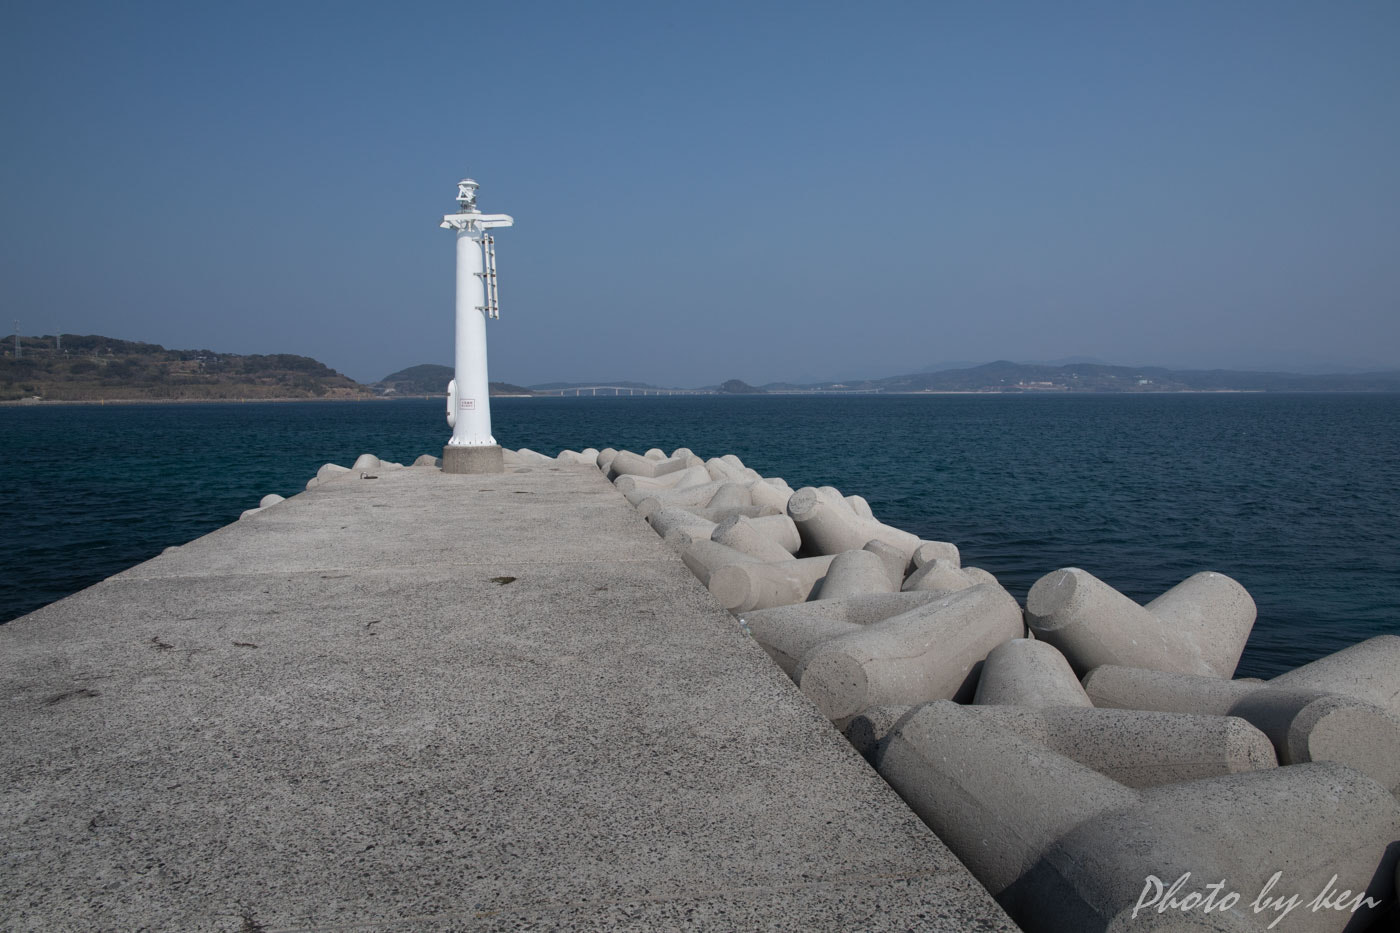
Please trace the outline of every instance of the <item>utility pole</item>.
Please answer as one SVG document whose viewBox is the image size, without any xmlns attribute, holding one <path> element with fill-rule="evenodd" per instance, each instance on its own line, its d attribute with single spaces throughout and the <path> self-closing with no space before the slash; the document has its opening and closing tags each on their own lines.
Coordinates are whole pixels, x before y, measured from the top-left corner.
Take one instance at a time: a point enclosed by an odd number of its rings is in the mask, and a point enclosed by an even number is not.
<svg viewBox="0 0 1400 933">
<path fill-rule="evenodd" d="M 21 357 L 20 330 L 20 323 L 17 319 L 14 323 L 15 359 L 19 359 Z"/>
</svg>

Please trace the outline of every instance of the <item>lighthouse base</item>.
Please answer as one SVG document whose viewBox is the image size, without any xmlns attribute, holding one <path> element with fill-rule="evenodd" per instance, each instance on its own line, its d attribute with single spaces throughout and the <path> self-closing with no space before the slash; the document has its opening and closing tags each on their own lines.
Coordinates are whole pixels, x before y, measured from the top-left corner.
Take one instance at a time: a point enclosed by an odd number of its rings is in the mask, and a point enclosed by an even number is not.
<svg viewBox="0 0 1400 933">
<path fill-rule="evenodd" d="M 441 470 L 445 473 L 461 474 L 504 473 L 503 449 L 498 445 L 484 446 L 455 446 L 447 445 L 443 449 Z"/>
</svg>

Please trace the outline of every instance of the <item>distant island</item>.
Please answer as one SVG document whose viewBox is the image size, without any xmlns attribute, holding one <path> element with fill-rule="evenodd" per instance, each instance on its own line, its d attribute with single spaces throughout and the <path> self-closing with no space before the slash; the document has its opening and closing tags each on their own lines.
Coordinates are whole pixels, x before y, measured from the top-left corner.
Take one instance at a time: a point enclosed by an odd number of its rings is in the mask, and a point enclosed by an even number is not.
<svg viewBox="0 0 1400 933">
<path fill-rule="evenodd" d="M 614 381 L 603 384 L 581 383 L 556 382 L 529 386 L 539 394 L 619 395 L 680 391 L 730 395 L 867 394 L 926 394 L 947 393 L 998 394 L 1217 392 L 1400 392 L 1400 371 L 1320 375 L 1222 370 L 1173 370 L 1157 367 L 1128 367 L 1097 363 L 1084 363 L 1060 365 L 999 361 L 967 367 L 871 379 L 813 383 L 770 382 L 757 387 L 737 379 L 689 390 L 636 382 Z"/>
<path fill-rule="evenodd" d="M 91 335 L 64 334 L 59 337 L 20 338 L 20 356 L 16 358 L 11 337 L 5 345 L 7 353 L 0 360 L 0 400 L 96 401 L 270 399 L 354 399 L 375 397 L 375 392 L 309 357 L 289 354 L 251 355 L 220 353 L 205 349 L 174 350 L 155 344 Z"/>
<path fill-rule="evenodd" d="M 1200 392 L 1215 391 L 1274 392 L 1400 392 L 1400 371 L 1351 374 L 1306 375 L 1286 373 L 1221 370 L 1172 370 L 1156 367 L 1128 367 L 1094 363 L 1051 365 L 998 361 L 972 367 L 889 377 L 879 379 L 809 385 L 769 384 L 762 387 L 768 391 L 829 391 L 911 393 L 960 392 L 999 393 L 1106 393 Z"/>
<path fill-rule="evenodd" d="M 363 385 L 312 358 L 293 354 L 250 355 L 167 349 L 160 345 L 100 336 L 20 337 L 20 356 L 15 355 L 12 336 L 0 344 L 0 401 L 188 401 L 242 399 L 382 399 L 444 396 L 454 368 L 438 364 L 422 364 L 399 370 L 372 384 Z M 1207 392 L 1400 392 L 1400 371 L 1320 375 L 1222 370 L 1173 370 L 1157 367 L 1126 367 L 1088 361 L 1063 365 L 999 361 L 980 365 L 865 380 L 801 384 L 776 382 L 755 386 L 738 379 L 694 388 L 670 387 L 625 380 L 589 383 L 553 382 L 523 386 L 505 382 L 490 382 L 491 396 L 643 396 L 669 394 L 760 395 L 934 394 L 938 393 L 1029 394 Z"/>
<path fill-rule="evenodd" d="M 452 367 L 438 364 L 420 364 L 391 374 L 372 384 L 371 388 L 383 396 L 414 397 L 445 396 L 448 384 L 454 378 L 455 372 Z M 489 383 L 490 396 L 531 396 L 537 394 L 530 389 L 508 383 L 494 381 Z"/>
</svg>

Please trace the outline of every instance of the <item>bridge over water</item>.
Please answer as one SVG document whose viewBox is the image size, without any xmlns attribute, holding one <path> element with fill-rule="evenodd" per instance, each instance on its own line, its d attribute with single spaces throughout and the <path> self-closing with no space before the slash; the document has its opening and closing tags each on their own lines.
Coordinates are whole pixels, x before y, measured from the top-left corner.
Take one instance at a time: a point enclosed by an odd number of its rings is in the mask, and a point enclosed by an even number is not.
<svg viewBox="0 0 1400 933">
<path fill-rule="evenodd" d="M 540 395 L 567 397 L 621 396 L 650 395 L 709 395 L 716 394 L 714 390 L 706 389 L 676 389 L 607 385 L 595 385 L 591 386 L 573 386 L 565 388 L 533 390 Z"/>
</svg>

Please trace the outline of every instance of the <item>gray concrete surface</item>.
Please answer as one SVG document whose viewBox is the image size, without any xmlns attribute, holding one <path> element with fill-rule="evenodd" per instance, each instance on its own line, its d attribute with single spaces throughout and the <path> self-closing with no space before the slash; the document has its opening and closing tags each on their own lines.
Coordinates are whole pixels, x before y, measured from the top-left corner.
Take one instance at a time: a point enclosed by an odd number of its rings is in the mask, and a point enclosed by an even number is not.
<svg viewBox="0 0 1400 933">
<path fill-rule="evenodd" d="M 974 578 L 965 570 L 952 560 L 939 558 L 922 564 L 903 581 L 901 588 L 906 591 L 924 591 L 942 594 L 947 594 L 961 590 L 985 581 Z"/>
<path fill-rule="evenodd" d="M 1316 761 L 1337 761 L 1353 767 L 1400 794 L 1400 721 L 1384 709 L 1353 696 L 1275 685 L 1281 678 L 1265 683 L 1239 680 L 1232 681 L 1107 665 L 1092 670 L 1083 681 L 1086 692 L 1096 706 L 1240 717 L 1271 738 L 1281 765 Z"/>
<path fill-rule="evenodd" d="M 1014 705 L 1032 707 L 1092 707 L 1092 703 L 1067 661 L 1055 647 L 1045 642 L 1022 638 L 1014 638 L 995 647 L 986 657 L 972 703 L 986 705 Z"/>
<path fill-rule="evenodd" d="M 875 554 L 881 561 L 890 583 L 889 591 L 896 592 L 900 590 L 910 562 L 902 551 L 880 540 L 873 539 L 864 545 L 863 550 Z"/>
<path fill-rule="evenodd" d="M 1400 719 L 1400 636 L 1381 634 L 1275 677 L 1269 682 L 1270 686 L 1332 692 L 1354 697 L 1387 710 L 1392 715 Z"/>
<path fill-rule="evenodd" d="M 711 510 L 720 510 L 741 508 L 753 505 L 748 486 L 734 482 L 729 482 L 721 485 L 707 502 L 705 508 Z"/>
<path fill-rule="evenodd" d="M 973 706 L 964 708 L 1004 728 L 1134 789 L 1278 767 L 1277 755 L 1269 737 L 1243 719 L 1230 716 L 1200 716 L 1161 712 L 1073 707 Z"/>
<path fill-rule="evenodd" d="M 792 494 L 792 490 L 775 478 L 766 478 L 751 484 L 749 488 L 750 497 L 755 505 L 771 507 L 775 509 L 786 518 L 786 508 Z M 795 524 L 792 530 L 796 534 Z"/>
<path fill-rule="evenodd" d="M 645 519 L 657 534 L 664 538 L 673 531 L 684 529 L 693 530 L 696 538 L 710 538 L 716 528 L 716 524 L 689 511 L 677 508 L 663 508 L 652 513 Z"/>
<path fill-rule="evenodd" d="M 898 592 L 900 583 L 892 580 L 885 560 L 875 552 L 864 549 L 847 551 L 834 556 L 822 581 L 818 586 L 816 599 L 841 599 L 862 595 Z"/>
<path fill-rule="evenodd" d="M 842 599 L 831 599 L 799 603 L 759 610 L 751 610 L 740 614 L 741 621 L 752 623 L 777 621 L 781 624 L 800 624 L 805 619 L 831 619 L 868 626 L 943 598 L 937 594 L 922 592 L 901 592 L 858 595 Z"/>
<path fill-rule="evenodd" d="M 804 551 L 809 555 L 833 556 L 848 550 L 860 550 L 869 540 L 879 539 L 901 550 L 909 560 L 921 544 L 917 537 L 900 529 L 857 515 L 839 491 L 828 487 L 798 489 L 787 501 L 787 512 L 797 525 L 803 542 Z"/>
<path fill-rule="evenodd" d="M 505 467 L 505 459 L 502 449 L 496 445 L 471 447 L 469 446 L 444 446 L 441 457 L 442 471 L 451 474 L 491 474 L 504 472 Z"/>
<path fill-rule="evenodd" d="M 921 568 L 926 564 L 938 559 L 949 560 L 954 567 L 961 567 L 959 550 L 956 545 L 950 542 L 928 541 L 921 541 L 919 547 L 915 549 L 911 557 L 911 565 L 916 569 Z"/>
<path fill-rule="evenodd" d="M 520 473 L 450 476 L 425 467 L 385 472 L 373 481 L 346 474 L 0 628 L 0 715 L 6 740 L 0 753 L 1 927 L 15 931 L 408 931 L 497 929 L 1014 931 L 990 897 L 730 618 L 595 469 L 536 466 Z"/>
<path fill-rule="evenodd" d="M 681 552 L 683 562 L 695 575 L 702 585 L 707 585 L 714 572 L 723 567 L 735 564 L 758 563 L 757 558 L 704 537 L 694 540 Z"/>
<path fill-rule="evenodd" d="M 791 615 L 771 620 L 760 620 L 756 625 L 743 620 L 749 633 L 783 671 L 796 682 L 802 659 L 819 645 L 834 638 L 859 631 L 863 626 L 830 617 L 808 617 Z"/>
<path fill-rule="evenodd" d="M 801 689 L 832 722 L 841 722 L 872 706 L 910 705 L 940 699 L 971 700 L 983 662 L 993 648 L 1023 633 L 1021 610 L 1013 597 L 999 586 L 983 584 L 954 593 L 920 607 L 823 642 L 801 659 L 795 674 Z"/>
<path fill-rule="evenodd" d="M 1245 588 L 1232 578 L 1219 573 L 1207 571 L 1194 574 L 1149 602 L 1143 607 L 1172 631 L 1184 633 L 1188 641 L 1199 649 L 1204 660 L 1214 674 L 1227 678 L 1233 676 L 1257 616 L 1256 604 Z"/>
<path fill-rule="evenodd" d="M 711 532 L 712 541 L 745 553 L 762 562 L 784 561 L 792 558 L 792 552 L 755 524 L 755 520 L 742 515 L 735 515 L 714 526 Z M 782 520 L 791 525 L 791 520 L 784 515 L 768 517 Z"/>
<path fill-rule="evenodd" d="M 785 513 L 776 515 L 762 516 L 746 519 L 751 527 L 778 543 L 789 555 L 795 555 L 800 548 L 800 538 L 795 525 Z"/>
<path fill-rule="evenodd" d="M 896 715 L 894 710 L 872 712 L 866 723 L 887 733 L 873 754 L 881 773 L 965 861 L 1028 933 L 1101 933 L 1133 930 L 1120 913 L 1139 899 L 1149 873 L 1160 878 L 1228 879 L 1230 890 L 1243 892 L 1231 927 L 1261 930 L 1278 916 L 1260 917 L 1249 901 L 1277 871 L 1304 904 L 1330 883 L 1338 890 L 1363 892 L 1384 904 L 1392 896 L 1400 806 L 1383 787 L 1348 766 L 1329 762 L 1253 771 L 1134 790 L 993 723 L 988 709 L 937 701 Z M 1375 918 L 1375 912 L 1347 913 L 1301 909 L 1273 928 L 1310 933 L 1361 933 Z M 1069 709 L 1058 711 L 1079 716 L 1093 711 Z"/>
<path fill-rule="evenodd" d="M 1253 602 L 1235 582 L 1219 574 L 1199 574 L 1158 598 L 1169 613 L 1165 620 L 1084 570 L 1070 566 L 1045 575 L 1033 585 L 1026 598 L 1026 622 L 1036 638 L 1057 646 L 1080 676 L 1102 665 L 1117 665 L 1193 675 L 1227 678 L 1233 675 L 1235 662 L 1253 621 Z"/>
<path fill-rule="evenodd" d="M 832 561 L 832 556 L 820 556 L 770 563 L 735 564 L 718 569 L 709 580 L 709 590 L 724 608 L 737 612 L 769 608 L 806 601 L 814 596 Z"/>
<path fill-rule="evenodd" d="M 660 457 L 650 457 L 633 453 L 629 451 L 621 451 L 612 460 L 608 471 L 614 476 L 628 474 L 651 478 L 658 478 L 667 474 L 683 470 L 687 467 L 686 461 L 665 458 L 663 453 Z"/>
</svg>

